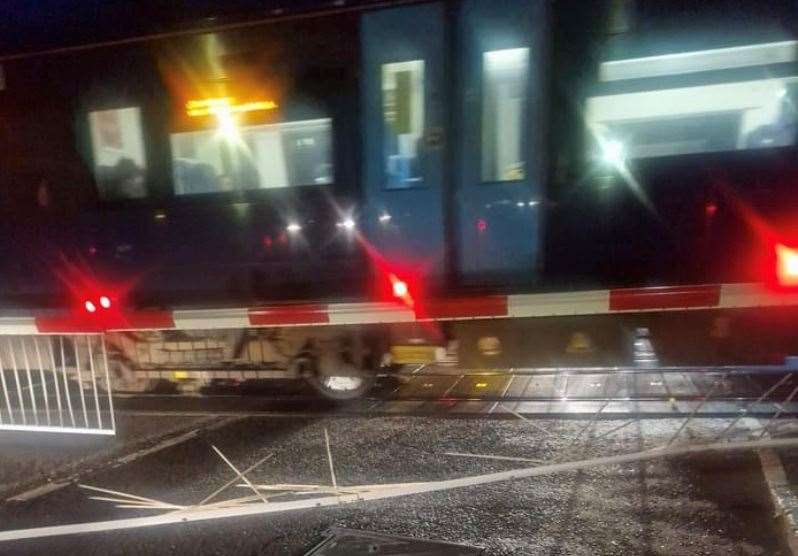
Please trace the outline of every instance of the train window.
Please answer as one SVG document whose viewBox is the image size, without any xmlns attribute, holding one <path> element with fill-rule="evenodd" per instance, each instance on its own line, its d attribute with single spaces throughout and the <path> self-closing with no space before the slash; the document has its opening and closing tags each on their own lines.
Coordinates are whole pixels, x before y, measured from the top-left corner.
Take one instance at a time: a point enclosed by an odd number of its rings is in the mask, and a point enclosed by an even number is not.
<svg viewBox="0 0 798 556">
<path fill-rule="evenodd" d="M 528 59 L 528 48 L 514 48 L 483 52 L 482 144 L 482 181 L 487 182 L 522 180 L 525 176 L 524 158 L 522 154 L 522 133 L 524 114 L 524 100 L 526 95 Z"/>
<path fill-rule="evenodd" d="M 218 129 L 212 129 L 171 134 L 172 159 L 175 187 L 177 195 L 328 184 L 332 182 L 332 120 L 327 118 L 247 126 L 224 125 L 221 120 Z"/>
<path fill-rule="evenodd" d="M 588 99 L 586 109 L 587 129 L 594 139 L 595 158 L 613 162 L 629 159 L 794 145 L 798 125 L 798 79 L 793 70 L 786 74 L 783 66 L 797 61 L 798 41 L 783 41 L 607 61 L 599 66 L 599 88 L 613 93 L 596 95 Z"/>
<path fill-rule="evenodd" d="M 423 181 L 419 148 L 422 139 L 424 127 L 424 61 L 420 60 L 404 61 L 382 65 L 382 92 L 384 129 L 383 138 L 385 185 L 386 189 L 402 189 L 421 185 Z"/>
<path fill-rule="evenodd" d="M 146 164 L 140 112 L 138 107 L 121 108 L 89 112 L 89 118 L 95 177 L 102 197 L 106 199 L 135 199 L 144 198 L 147 194 L 145 180 Z"/>
</svg>

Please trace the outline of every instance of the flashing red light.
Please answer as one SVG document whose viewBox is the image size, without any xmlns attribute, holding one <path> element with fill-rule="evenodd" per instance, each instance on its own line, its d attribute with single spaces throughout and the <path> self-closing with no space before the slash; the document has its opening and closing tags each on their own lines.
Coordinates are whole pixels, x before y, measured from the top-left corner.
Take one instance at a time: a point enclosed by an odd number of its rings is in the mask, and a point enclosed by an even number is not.
<svg viewBox="0 0 798 556">
<path fill-rule="evenodd" d="M 476 222 L 476 226 L 478 233 L 482 233 L 486 232 L 488 226 L 486 220 L 482 218 L 478 218 Z"/>
<path fill-rule="evenodd" d="M 99 297 L 99 301 L 100 305 L 105 309 L 109 309 L 111 306 L 111 301 L 109 297 L 104 295 Z"/>
<path fill-rule="evenodd" d="M 96 312 L 96 307 L 94 303 L 90 300 L 86 300 L 84 303 L 84 307 L 85 309 L 88 313 L 92 313 Z"/>
<path fill-rule="evenodd" d="M 705 205 L 705 214 L 707 218 L 712 218 L 717 213 L 718 207 L 714 202 L 710 202 Z"/>
<path fill-rule="evenodd" d="M 782 286 L 789 287 L 798 286 L 798 250 L 786 246 L 782 244 L 777 244 L 775 248 L 776 250 L 777 265 L 776 270 L 778 283 Z"/>
<path fill-rule="evenodd" d="M 408 295 L 409 290 L 407 285 L 403 280 L 396 279 L 392 285 L 393 295 L 398 298 L 402 298 Z"/>
<path fill-rule="evenodd" d="M 414 305 L 414 299 L 410 293 L 410 289 L 407 283 L 396 276 L 396 275 L 392 273 L 388 275 L 388 277 L 391 283 L 391 292 L 394 297 L 402 301 L 407 306 L 412 308 Z"/>
</svg>

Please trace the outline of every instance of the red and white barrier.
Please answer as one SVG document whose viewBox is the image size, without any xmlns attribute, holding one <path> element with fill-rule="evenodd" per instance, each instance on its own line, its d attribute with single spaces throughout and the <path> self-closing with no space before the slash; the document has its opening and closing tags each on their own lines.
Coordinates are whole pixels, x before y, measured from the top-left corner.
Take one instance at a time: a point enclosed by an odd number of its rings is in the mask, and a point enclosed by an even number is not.
<svg viewBox="0 0 798 556">
<path fill-rule="evenodd" d="M 515 318 L 712 309 L 787 306 L 798 306 L 798 292 L 773 290 L 762 284 L 725 284 L 582 291 L 572 292 L 482 296 L 424 300 L 411 308 L 399 302 L 292 304 L 247 308 L 180 310 L 170 311 L 144 311 L 84 314 L 77 315 L 68 313 L 5 317 L 0 317 L 0 334 L 99 333 L 107 331 L 177 329 L 190 330 L 288 326 L 373 324 L 424 321 L 481 319 L 490 318 Z"/>
</svg>

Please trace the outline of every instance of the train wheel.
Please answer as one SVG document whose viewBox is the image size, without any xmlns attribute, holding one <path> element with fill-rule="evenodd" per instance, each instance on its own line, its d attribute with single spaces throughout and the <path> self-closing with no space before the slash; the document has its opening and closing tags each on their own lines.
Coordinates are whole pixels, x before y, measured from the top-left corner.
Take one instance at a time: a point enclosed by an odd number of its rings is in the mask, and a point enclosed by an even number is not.
<svg viewBox="0 0 798 556">
<path fill-rule="evenodd" d="M 374 376 L 366 373 L 359 375 L 348 374 L 344 375 L 323 375 L 318 374 L 308 377 L 308 381 L 323 397 L 333 400 L 355 400 L 366 394 L 374 384 Z"/>
<path fill-rule="evenodd" d="M 357 374 L 350 373 L 338 375 L 330 373 L 325 374 L 317 372 L 308 377 L 308 381 L 313 387 L 317 391 L 325 397 L 329 399 L 338 400 L 351 400 L 359 398 L 366 394 L 374 385 L 375 379 L 372 373 L 365 372 Z"/>
</svg>

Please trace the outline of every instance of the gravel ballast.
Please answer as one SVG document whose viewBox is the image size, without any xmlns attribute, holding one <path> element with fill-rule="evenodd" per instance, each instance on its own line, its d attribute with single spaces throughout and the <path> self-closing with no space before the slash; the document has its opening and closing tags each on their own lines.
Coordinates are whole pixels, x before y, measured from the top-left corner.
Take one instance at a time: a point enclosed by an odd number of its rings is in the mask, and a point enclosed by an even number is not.
<svg viewBox="0 0 798 556">
<path fill-rule="evenodd" d="M 1 544 L 0 551 L 17 554 L 56 550 L 66 553 L 97 554 L 302 554 L 330 526 L 369 529 L 400 535 L 457 542 L 482 547 L 489 554 L 593 555 L 598 554 L 719 554 L 774 555 L 783 554 L 756 453 L 735 453 L 643 462 L 324 509 Z M 535 421 L 550 432 L 548 436 L 520 420 L 494 419 L 450 419 L 411 417 L 306 419 L 249 417 L 118 468 L 86 479 L 90 484 L 178 503 L 195 503 L 232 477 L 229 469 L 210 449 L 216 445 L 241 469 L 271 452 L 274 457 L 248 476 L 255 483 L 330 483 L 322 431 L 329 429 L 339 485 L 445 479 L 522 467 L 522 463 L 444 456 L 447 451 L 527 457 L 552 462 L 640 451 L 664 443 L 678 426 L 679 420 L 640 421 L 597 441 L 587 439 L 617 426 L 621 421 L 602 421 L 579 442 L 571 443 L 584 421 Z M 113 504 L 88 500 L 85 491 L 70 487 L 29 503 L 1 508 L 2 529 L 8 529 L 140 516 L 145 512 L 113 508 Z M 728 421 L 704 421 L 691 426 L 691 435 L 703 437 L 719 432 Z M 234 489 L 226 496 L 245 495 Z"/>
</svg>

